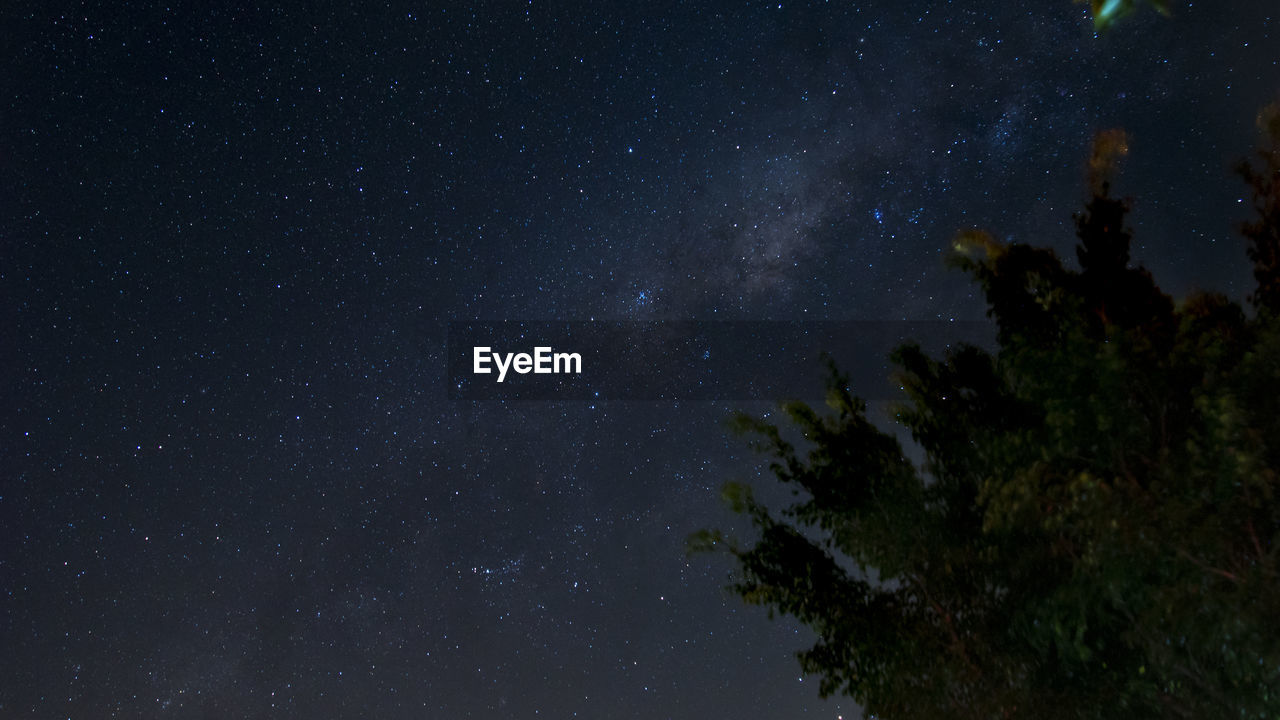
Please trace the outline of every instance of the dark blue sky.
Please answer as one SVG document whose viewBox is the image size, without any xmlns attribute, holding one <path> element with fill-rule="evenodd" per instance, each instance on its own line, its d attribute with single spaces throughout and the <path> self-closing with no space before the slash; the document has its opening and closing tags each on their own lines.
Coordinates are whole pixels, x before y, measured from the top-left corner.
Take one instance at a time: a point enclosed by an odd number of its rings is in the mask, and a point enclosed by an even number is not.
<svg viewBox="0 0 1280 720">
<path fill-rule="evenodd" d="M 347 8 L 311 3 L 238 11 L 201 4 L 9 3 L 0 14 L 0 287 L 4 410 L 0 412 L 0 659 L 0 714 L 7 717 L 690 718 L 857 717 L 853 703 L 820 699 L 791 656 L 809 636 L 724 592 L 728 562 L 683 554 L 684 536 L 705 525 L 732 524 L 715 490 L 724 480 L 760 475 L 758 461 L 721 424 L 735 403 L 450 402 L 442 342 L 448 320 L 976 320 L 985 310 L 972 285 L 941 262 L 956 229 L 973 226 L 1072 255 L 1072 215 L 1085 198 L 1084 161 L 1095 130 L 1124 126 L 1132 138 L 1117 190 L 1134 198 L 1135 255 L 1173 295 L 1204 287 L 1242 298 L 1253 286 L 1236 222 L 1245 216 L 1247 192 L 1229 168 L 1254 147 L 1253 115 L 1280 90 L 1276 8 L 1267 0 L 1191 4 L 1165 19 L 1148 12 L 1097 38 L 1080 4 L 1047 0 L 1023 3 L 862 2 L 569 5 L 517 2 Z"/>
</svg>

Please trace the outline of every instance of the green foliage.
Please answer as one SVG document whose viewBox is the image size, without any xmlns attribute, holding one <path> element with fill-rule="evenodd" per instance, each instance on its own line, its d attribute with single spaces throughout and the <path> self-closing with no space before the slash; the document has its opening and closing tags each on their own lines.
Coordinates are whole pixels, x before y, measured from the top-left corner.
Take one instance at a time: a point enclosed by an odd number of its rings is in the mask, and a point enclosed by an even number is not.
<svg viewBox="0 0 1280 720">
<path fill-rule="evenodd" d="M 1257 123 L 1265 139 L 1254 163 L 1240 162 L 1238 171 L 1254 189 L 1253 202 L 1257 218 L 1243 226 L 1242 231 L 1250 241 L 1249 256 L 1254 264 L 1258 288 L 1251 299 L 1256 303 L 1280 312 L 1280 101 L 1266 107 L 1258 116 Z"/>
<path fill-rule="evenodd" d="M 1275 293 L 1280 164 L 1274 146 L 1241 172 L 1254 188 L 1260 219 L 1246 226 L 1260 283 L 1254 316 L 1223 296 L 1201 293 L 1175 305 L 1144 269 L 1130 267 L 1126 206 L 1100 178 L 1077 224 L 1079 270 L 1069 268 L 1050 250 L 998 243 L 982 232 L 962 233 L 951 261 L 980 283 L 999 331 L 996 351 L 961 345 L 937 359 L 908 343 L 892 356 L 906 396 L 895 416 L 925 453 L 921 467 L 910 462 L 897 439 L 875 426 L 832 364 L 828 413 L 795 402 L 784 406 L 788 428 L 740 414 L 732 423 L 770 457 L 773 474 L 797 491 L 795 502 L 780 510 L 764 507 L 744 484 L 728 486 L 725 500 L 754 524 L 760 538 L 745 547 L 704 532 L 700 548 L 730 551 L 742 571 L 733 587 L 745 600 L 797 618 L 817 632 L 817 643 L 798 657 L 803 670 L 820 676 L 822 694 L 845 693 L 882 718 L 1263 718 L 1280 716 L 1280 577 L 1276 576 L 1280 542 L 1280 291 Z"/>
</svg>

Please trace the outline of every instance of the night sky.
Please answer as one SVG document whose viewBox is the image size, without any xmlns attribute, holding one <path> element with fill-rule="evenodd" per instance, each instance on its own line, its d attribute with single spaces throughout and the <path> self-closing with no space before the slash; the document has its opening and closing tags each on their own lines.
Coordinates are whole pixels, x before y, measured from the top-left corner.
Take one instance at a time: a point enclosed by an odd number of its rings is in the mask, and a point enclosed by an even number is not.
<svg viewBox="0 0 1280 720">
<path fill-rule="evenodd" d="M 259 10 L 219 9 L 219 3 L 6 3 L 0 11 L 0 389 L 0 716 L 7 718 L 857 718 L 852 701 L 822 698 L 792 657 L 812 636 L 727 592 L 728 558 L 685 555 L 685 536 L 704 526 L 736 527 L 717 492 L 727 479 L 764 479 L 760 459 L 723 426 L 736 402 L 450 400 L 444 342 L 449 321 L 730 320 L 981 320 L 986 309 L 971 283 L 942 263 L 955 230 L 972 225 L 1073 256 L 1072 213 L 1083 204 L 1086 148 L 1095 130 L 1123 126 L 1132 137 L 1117 191 L 1134 198 L 1135 257 L 1175 296 L 1200 287 L 1243 298 L 1253 286 L 1237 221 L 1246 217 L 1247 190 L 1229 168 L 1255 146 L 1254 114 L 1280 91 L 1280 13 L 1272 0 L 1193 3 L 1165 20 L 1149 10 L 1097 38 L 1084 6 L 1065 0 L 986 2 L 491 3 L 344 7 L 307 2 Z"/>
</svg>

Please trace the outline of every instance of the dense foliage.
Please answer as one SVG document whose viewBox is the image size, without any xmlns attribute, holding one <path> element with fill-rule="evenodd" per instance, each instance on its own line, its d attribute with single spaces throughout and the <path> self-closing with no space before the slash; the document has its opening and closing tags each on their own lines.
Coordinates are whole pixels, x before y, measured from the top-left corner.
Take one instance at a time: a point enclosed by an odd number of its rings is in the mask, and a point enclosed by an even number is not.
<svg viewBox="0 0 1280 720">
<path fill-rule="evenodd" d="M 1280 263 L 1280 126 L 1274 112 L 1264 117 L 1273 142 L 1241 170 L 1254 190 L 1257 220 L 1244 226 L 1259 285 L 1249 310 L 1217 294 L 1199 294 L 1175 304 L 1143 269 L 1130 267 L 1126 201 L 1111 196 L 1106 160 L 1123 149 L 1123 136 L 1105 135 L 1098 144 L 1089 203 L 1076 219 L 1079 269 L 1070 268 L 1050 250 L 996 242 L 983 233 L 963 234 L 953 260 L 981 284 L 999 333 L 995 351 L 963 345 L 936 359 L 908 344 L 894 356 L 906 397 L 895 415 L 924 453 L 923 465 L 912 464 L 896 438 L 876 427 L 833 368 L 827 414 L 798 403 L 784 405 L 789 427 L 742 415 L 734 423 L 771 456 L 774 475 L 797 490 L 795 503 L 779 511 L 758 502 L 746 485 L 730 484 L 725 496 L 758 529 L 758 540 L 742 546 L 714 532 L 699 533 L 694 544 L 731 550 L 741 569 L 733 588 L 748 601 L 795 617 L 814 629 L 819 641 L 798 657 L 804 671 L 820 675 L 823 694 L 847 693 L 880 718 L 1259 718 L 1280 716 L 1280 503 Z"/>
</svg>

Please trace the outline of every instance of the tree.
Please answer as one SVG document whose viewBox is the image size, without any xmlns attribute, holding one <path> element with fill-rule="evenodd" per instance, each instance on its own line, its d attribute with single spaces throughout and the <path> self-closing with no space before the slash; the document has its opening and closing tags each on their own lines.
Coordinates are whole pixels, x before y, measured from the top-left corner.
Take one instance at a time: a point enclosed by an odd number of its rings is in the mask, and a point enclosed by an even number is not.
<svg viewBox="0 0 1280 720">
<path fill-rule="evenodd" d="M 1258 217 L 1241 228 L 1250 242 L 1249 256 L 1254 265 L 1254 274 L 1259 286 L 1251 299 L 1256 304 L 1275 310 L 1280 309 L 1280 100 L 1269 105 L 1258 114 L 1257 123 L 1266 141 L 1253 162 L 1242 161 L 1236 169 L 1253 189 L 1253 205 Z"/>
<path fill-rule="evenodd" d="M 1244 227 L 1259 280 L 1252 313 L 1220 294 L 1197 294 L 1175 305 L 1143 269 L 1129 266 L 1128 202 L 1111 196 L 1110 167 L 1125 147 L 1122 134 L 1100 136 L 1091 165 L 1091 198 L 1076 219 L 1079 269 L 1068 268 L 1051 250 L 997 242 L 983 232 L 962 233 L 951 260 L 981 284 L 998 330 L 995 350 L 962 345 L 935 359 L 909 343 L 893 356 L 906 397 L 894 414 L 925 454 L 918 468 L 895 437 L 876 427 L 835 366 L 831 366 L 827 414 L 800 403 L 786 403 L 787 428 L 741 414 L 732 423 L 771 457 L 770 470 L 796 492 L 793 504 L 776 511 L 755 499 L 749 486 L 731 483 L 724 490 L 731 507 L 749 518 L 759 537 L 745 545 L 708 530 L 690 539 L 695 548 L 729 550 L 740 568 L 732 588 L 747 601 L 795 617 L 815 630 L 817 643 L 798 655 L 803 671 L 820 675 L 822 694 L 850 694 L 871 714 L 885 718 L 1260 718 L 1280 715 L 1280 579 L 1276 572 L 1280 543 L 1280 280 L 1280 124 L 1273 110 L 1267 118 L 1272 143 L 1241 171 L 1253 189 L 1260 218 Z"/>
</svg>

